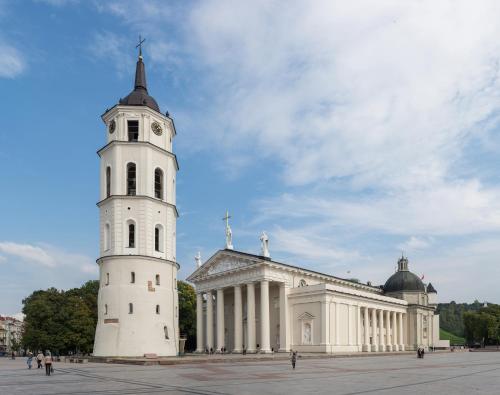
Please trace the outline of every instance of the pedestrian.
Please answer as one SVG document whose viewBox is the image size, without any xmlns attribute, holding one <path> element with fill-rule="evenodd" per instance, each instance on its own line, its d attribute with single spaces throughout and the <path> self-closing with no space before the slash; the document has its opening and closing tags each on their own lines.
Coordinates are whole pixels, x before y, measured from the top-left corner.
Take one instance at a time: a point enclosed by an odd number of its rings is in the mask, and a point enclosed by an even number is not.
<svg viewBox="0 0 500 395">
<path fill-rule="evenodd" d="M 50 351 L 47 351 L 46 354 L 44 361 L 45 365 L 46 373 L 47 376 L 50 376 L 53 371 L 52 362 L 52 357 Z"/>
<path fill-rule="evenodd" d="M 295 351 L 293 351 L 291 356 L 291 360 L 292 368 L 295 369 L 296 362 L 297 358 L 297 352 Z"/>
<path fill-rule="evenodd" d="M 40 350 L 36 357 L 37 363 L 37 369 L 43 368 L 42 367 L 42 362 L 44 358 L 44 356 L 42 352 Z"/>
<path fill-rule="evenodd" d="M 33 354 L 30 352 L 28 352 L 28 356 L 27 361 L 28 369 L 31 370 L 32 366 Z"/>
<path fill-rule="evenodd" d="M 15 353 L 16 352 L 12 351 L 11 358 L 13 360 L 15 360 Z"/>
</svg>

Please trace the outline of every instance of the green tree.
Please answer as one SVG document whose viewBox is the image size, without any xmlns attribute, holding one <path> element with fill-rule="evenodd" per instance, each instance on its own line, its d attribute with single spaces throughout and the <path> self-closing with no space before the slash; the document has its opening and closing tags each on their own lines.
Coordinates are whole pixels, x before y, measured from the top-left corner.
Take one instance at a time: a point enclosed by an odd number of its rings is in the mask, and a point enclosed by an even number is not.
<svg viewBox="0 0 500 395">
<path fill-rule="evenodd" d="M 178 281 L 177 283 L 179 302 L 179 329 L 181 336 L 185 336 L 187 339 L 185 347 L 186 350 L 191 351 L 196 348 L 196 294 L 194 288 L 184 281 Z"/>
</svg>

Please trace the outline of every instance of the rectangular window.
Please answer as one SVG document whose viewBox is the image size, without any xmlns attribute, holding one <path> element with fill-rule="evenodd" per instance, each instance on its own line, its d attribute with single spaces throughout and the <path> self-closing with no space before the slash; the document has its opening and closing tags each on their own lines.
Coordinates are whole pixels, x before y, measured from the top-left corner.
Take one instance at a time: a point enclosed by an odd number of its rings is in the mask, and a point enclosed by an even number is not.
<svg viewBox="0 0 500 395">
<path fill-rule="evenodd" d="M 156 285 L 160 285 L 160 276 L 158 273 L 156 276 Z"/>
<path fill-rule="evenodd" d="M 136 142 L 138 141 L 139 131 L 139 122 L 136 120 L 130 120 L 127 122 L 128 128 L 128 141 L 131 142 Z"/>
<path fill-rule="evenodd" d="M 131 272 L 131 283 L 135 283 L 135 272 Z"/>
<path fill-rule="evenodd" d="M 129 314 L 133 314 L 133 304 L 131 303 L 129 303 Z"/>
<path fill-rule="evenodd" d="M 106 273 L 106 281 L 105 285 L 109 285 L 109 273 Z"/>
</svg>

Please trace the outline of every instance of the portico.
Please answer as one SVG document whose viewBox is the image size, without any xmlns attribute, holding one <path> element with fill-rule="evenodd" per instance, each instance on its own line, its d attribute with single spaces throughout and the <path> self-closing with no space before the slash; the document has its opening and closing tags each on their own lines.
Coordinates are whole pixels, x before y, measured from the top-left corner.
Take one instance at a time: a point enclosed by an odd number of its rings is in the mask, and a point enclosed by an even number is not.
<svg viewBox="0 0 500 395">
<path fill-rule="evenodd" d="M 277 262 L 265 257 L 226 249 L 219 251 L 193 273 L 187 280 L 195 283 L 197 295 L 197 352 L 208 350 L 240 353 L 244 350 L 248 353 L 288 352 L 292 349 L 304 352 L 320 352 L 327 353 L 344 352 L 401 351 L 414 346 L 407 323 L 408 301 L 385 295 L 381 288 L 355 282 Z"/>
</svg>

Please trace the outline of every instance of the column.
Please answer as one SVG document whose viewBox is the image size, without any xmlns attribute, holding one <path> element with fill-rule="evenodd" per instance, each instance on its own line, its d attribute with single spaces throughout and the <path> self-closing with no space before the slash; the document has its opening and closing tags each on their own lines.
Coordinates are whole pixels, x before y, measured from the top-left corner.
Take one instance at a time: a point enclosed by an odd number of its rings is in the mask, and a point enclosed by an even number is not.
<svg viewBox="0 0 500 395">
<path fill-rule="evenodd" d="M 348 345 L 352 345 L 353 344 L 353 340 L 352 315 L 352 307 L 351 305 L 347 305 L 347 319 L 348 339 Z"/>
<path fill-rule="evenodd" d="M 234 346 L 233 353 L 241 353 L 242 349 L 242 341 L 243 335 L 242 318 L 243 320 L 242 311 L 242 294 L 240 285 L 236 285 L 234 288 Z"/>
<path fill-rule="evenodd" d="M 368 307 L 364 307 L 364 342 L 362 350 L 365 351 L 369 352 L 370 350 L 369 332 L 370 328 L 369 323 L 369 316 Z"/>
<path fill-rule="evenodd" d="M 326 301 L 322 301 L 321 304 L 321 334 L 320 345 L 325 346 L 325 348 L 330 344 L 330 340 L 329 336 L 330 328 L 329 305 Z M 325 349 L 325 351 L 329 351 L 327 350 Z"/>
<path fill-rule="evenodd" d="M 212 291 L 208 291 L 206 294 L 207 300 L 207 314 L 206 319 L 207 331 L 206 329 L 207 335 L 207 340 L 206 342 L 208 350 L 213 349 L 214 345 L 213 340 L 214 340 L 213 331 L 213 295 Z"/>
<path fill-rule="evenodd" d="M 384 323 L 383 310 L 379 310 L 379 351 L 385 351 L 384 331 Z"/>
<path fill-rule="evenodd" d="M 196 352 L 198 353 L 202 353 L 204 352 L 203 331 L 203 299 L 202 294 L 203 293 L 199 292 L 196 294 L 197 300 L 197 305 L 196 309 L 197 315 L 197 347 Z"/>
<path fill-rule="evenodd" d="M 217 352 L 220 352 L 222 347 L 224 347 L 224 332 L 225 328 L 224 319 L 224 289 L 217 289 Z"/>
<path fill-rule="evenodd" d="M 399 328 L 398 332 L 399 338 L 398 343 L 399 341 L 399 349 L 400 351 L 404 351 L 405 349 L 404 343 L 403 318 L 403 313 L 398 313 L 399 323 Z"/>
<path fill-rule="evenodd" d="M 391 321 L 390 316 L 391 318 L 391 313 L 390 311 L 386 311 L 386 350 L 388 351 L 392 351 L 392 345 L 390 329 L 391 325 Z"/>
<path fill-rule="evenodd" d="M 271 351 L 270 348 L 270 333 L 269 310 L 269 280 L 262 280 L 260 283 L 260 311 L 261 333 L 261 345 L 260 352 L 266 353 Z"/>
<path fill-rule="evenodd" d="M 279 352 L 289 352 L 290 348 L 290 335 L 289 322 L 288 301 L 288 297 L 289 287 L 286 286 L 286 283 L 281 283 L 280 286 L 280 347 Z"/>
<path fill-rule="evenodd" d="M 377 319 L 376 310 L 374 307 L 372 310 L 371 308 L 372 318 L 372 351 L 378 351 L 378 345 L 377 326 Z"/>
<path fill-rule="evenodd" d="M 256 338 L 255 315 L 255 287 L 253 283 L 249 283 L 247 286 L 247 333 L 248 339 L 247 352 L 256 352 Z"/>
<path fill-rule="evenodd" d="M 361 351 L 362 349 L 361 330 L 361 308 L 358 304 L 356 307 L 356 317 L 357 323 L 356 327 L 357 333 L 356 340 L 356 344 L 358 347 L 358 351 Z"/>
<path fill-rule="evenodd" d="M 396 321 L 397 315 L 396 311 L 391 313 L 392 317 L 392 342 L 393 348 L 392 346 L 393 351 L 398 351 L 399 349 L 398 345 L 397 332 L 397 323 Z"/>
<path fill-rule="evenodd" d="M 339 310 L 339 303 L 337 302 L 335 302 L 335 345 L 340 345 L 340 335 L 339 331 L 340 327 L 339 319 L 340 315 Z"/>
</svg>

